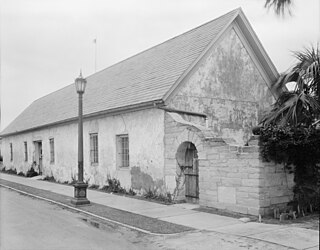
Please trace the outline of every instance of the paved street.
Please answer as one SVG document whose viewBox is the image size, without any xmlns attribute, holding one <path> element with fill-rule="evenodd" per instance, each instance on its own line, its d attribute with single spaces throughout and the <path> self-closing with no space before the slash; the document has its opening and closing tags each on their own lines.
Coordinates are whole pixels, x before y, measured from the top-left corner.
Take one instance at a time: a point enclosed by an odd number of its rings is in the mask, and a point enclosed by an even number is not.
<svg viewBox="0 0 320 250">
<path fill-rule="evenodd" d="M 314 250 L 319 249 L 319 232 L 315 230 L 252 222 L 248 223 L 243 223 L 234 218 L 194 211 L 191 204 L 178 204 L 169 206 L 96 191 L 89 189 L 89 195 L 92 205 L 83 207 L 77 211 L 70 207 L 70 197 L 72 193 L 72 187 L 23 177 L 0 174 L 0 249 L 26 250 L 59 249 L 71 250 L 76 249 L 132 249 L 171 250 L 175 249 L 188 250 L 198 249 L 203 250 L 241 250 L 246 249 L 255 250 L 274 250 L 293 249 Z M 42 199 L 52 200 L 52 204 Z M 88 211 L 92 215 L 85 215 Z M 63 206 L 57 205 L 56 201 Z M 19 193 L 29 194 L 27 196 Z"/>
<path fill-rule="evenodd" d="M 170 236 L 158 236 L 146 235 L 124 228 L 93 219 L 85 215 L 70 211 L 53 204 L 26 196 L 4 188 L 0 188 L 1 206 L 1 212 L 0 216 L 1 222 L 0 238 L 1 250 L 24 250 L 63 249 L 67 250 L 96 249 L 183 249 L 264 249 L 288 249 L 283 247 L 277 246 L 263 242 L 215 233 L 209 232 L 199 232 L 187 233 Z"/>
<path fill-rule="evenodd" d="M 58 250 L 67 249 L 65 250 L 97 249 L 156 249 L 154 248 L 146 247 L 141 240 L 138 233 L 121 228 L 92 221 L 89 217 L 72 212 L 55 205 L 14 192 L 4 188 L 0 188 L 0 226 L 0 249 L 3 250 L 41 250 L 46 249 Z"/>
</svg>

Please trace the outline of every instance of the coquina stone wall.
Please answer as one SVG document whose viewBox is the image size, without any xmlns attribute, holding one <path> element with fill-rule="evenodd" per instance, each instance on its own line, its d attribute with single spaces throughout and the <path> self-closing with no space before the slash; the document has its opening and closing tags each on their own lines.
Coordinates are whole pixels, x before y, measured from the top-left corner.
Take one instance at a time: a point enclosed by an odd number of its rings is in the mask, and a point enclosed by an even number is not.
<svg viewBox="0 0 320 250">
<path fill-rule="evenodd" d="M 293 179 L 293 174 L 290 174 L 285 170 L 283 165 L 262 161 L 259 156 L 259 147 L 256 145 L 239 147 L 227 145 L 222 143 L 218 144 L 215 142 L 207 142 L 206 146 L 207 160 L 199 160 L 199 184 L 200 194 L 199 201 L 200 205 L 233 211 L 245 214 L 257 215 L 259 214 L 263 215 L 272 213 L 272 209 L 276 207 L 284 207 L 293 197 L 292 189 L 294 184 Z M 252 144 L 257 144 L 256 141 Z"/>
<path fill-rule="evenodd" d="M 223 139 L 215 137 L 210 138 L 204 132 L 192 127 L 175 122 L 167 113 L 165 116 L 165 178 L 167 187 L 171 192 L 176 189 L 180 185 L 177 181 L 179 171 L 176 159 L 176 153 L 179 146 L 184 142 L 192 142 L 196 147 L 198 152 L 199 168 L 199 199 L 198 201 L 201 206 L 221 209 L 246 214 L 257 215 L 271 214 L 274 207 L 284 207 L 293 197 L 292 189 L 294 184 L 293 179 L 293 174 L 290 174 L 285 170 L 283 165 L 262 161 L 259 154 L 258 138 L 249 141 L 249 146 L 238 146 L 228 145 Z"/>
</svg>

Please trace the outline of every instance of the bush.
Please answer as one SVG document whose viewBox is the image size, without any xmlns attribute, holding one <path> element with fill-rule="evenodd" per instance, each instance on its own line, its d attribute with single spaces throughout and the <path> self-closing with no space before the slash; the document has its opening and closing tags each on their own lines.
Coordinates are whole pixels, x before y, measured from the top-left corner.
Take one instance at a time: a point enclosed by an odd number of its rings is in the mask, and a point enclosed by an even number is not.
<svg viewBox="0 0 320 250">
<path fill-rule="evenodd" d="M 10 169 L 6 170 L 6 167 L 5 167 L 0 171 L 8 174 L 11 174 L 16 175 L 17 173 L 16 169 L 14 168 L 15 169 Z"/>
<path fill-rule="evenodd" d="M 270 125 L 270 126 L 261 129 L 259 141 L 261 157 L 266 161 L 273 161 L 277 163 L 282 163 L 290 171 L 294 173 L 294 179 L 295 183 L 294 192 L 294 201 L 293 203 L 301 208 L 312 206 L 315 210 L 319 210 L 320 182 L 320 131 L 313 127 L 292 127 L 288 126 L 284 127 Z M 292 164 L 295 168 L 291 169 Z"/>
<path fill-rule="evenodd" d="M 124 193 L 125 195 L 126 191 L 123 187 L 121 187 L 120 181 L 114 178 L 112 180 L 111 178 L 107 180 L 108 184 L 108 186 L 109 192 L 118 193 Z"/>
<path fill-rule="evenodd" d="M 89 188 L 94 189 L 99 189 L 99 185 L 93 184 L 89 186 Z"/>
<path fill-rule="evenodd" d="M 17 174 L 20 176 L 24 176 L 25 178 L 25 174 L 21 171 Z"/>
<path fill-rule="evenodd" d="M 39 176 L 38 175 L 38 174 L 34 169 L 32 166 L 27 172 L 26 176 L 29 177 Z"/>
<path fill-rule="evenodd" d="M 52 182 L 57 182 L 55 178 L 52 176 L 47 176 L 42 180 Z"/>
<path fill-rule="evenodd" d="M 131 187 L 128 192 L 126 189 L 121 186 L 120 181 L 114 178 L 108 178 L 107 183 L 108 181 L 108 185 L 104 185 L 101 189 L 101 191 L 103 191 L 113 193 L 117 193 L 122 194 L 129 195 L 133 196 L 137 194 L 136 193 Z"/>
<path fill-rule="evenodd" d="M 172 194 L 168 192 L 165 194 L 159 194 L 154 190 L 149 189 L 144 195 L 144 196 L 146 199 L 150 199 L 162 202 L 168 204 L 169 202 L 169 204 L 173 203 L 173 199 Z"/>
</svg>

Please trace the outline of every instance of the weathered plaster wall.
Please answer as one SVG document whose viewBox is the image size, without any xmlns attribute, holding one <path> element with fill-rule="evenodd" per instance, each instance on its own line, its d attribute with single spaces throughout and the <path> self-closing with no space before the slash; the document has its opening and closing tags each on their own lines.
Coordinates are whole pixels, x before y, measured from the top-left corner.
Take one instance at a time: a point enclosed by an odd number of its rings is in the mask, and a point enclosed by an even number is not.
<svg viewBox="0 0 320 250">
<path fill-rule="evenodd" d="M 268 90 L 267 84 L 264 79 L 239 36 L 233 27 L 224 37 L 217 46 L 213 47 L 201 61 L 196 66 L 189 76 L 184 79 L 182 86 L 169 102 L 167 105 L 173 108 L 205 113 L 208 115 L 210 127 L 216 132 L 217 136 L 234 139 L 240 144 L 246 143 L 251 134 L 251 128 L 256 125 L 263 110 L 267 109 L 273 101 L 272 93 Z"/>
<path fill-rule="evenodd" d="M 163 140 L 164 134 L 164 110 L 152 109 L 88 120 L 84 120 L 84 177 L 91 184 L 105 185 L 108 177 L 114 177 L 120 180 L 122 186 L 140 189 L 156 188 L 160 189 L 164 188 L 163 178 L 164 158 L 163 160 L 164 150 Z M 76 175 L 77 169 L 77 123 L 35 131 L 36 132 L 28 133 L 3 138 L 3 146 L 4 164 L 6 167 L 15 168 L 19 171 L 27 172 L 33 161 L 34 148 L 33 141 L 38 140 L 42 140 L 43 153 L 43 171 L 44 175 L 53 175 L 58 181 L 70 181 L 72 177 Z M 125 169 L 120 169 L 116 163 L 116 135 L 129 134 L 129 142 L 130 167 Z M 99 163 L 93 166 L 90 165 L 90 133 L 98 133 Z M 54 138 L 55 144 L 55 163 L 50 165 L 49 144 L 49 138 Z M 24 141 L 28 141 L 28 148 L 29 162 L 24 162 Z M 10 163 L 10 156 L 9 143 L 13 143 L 14 158 Z M 140 182 L 136 180 L 141 177 Z"/>
<path fill-rule="evenodd" d="M 176 195 L 180 197 L 184 195 L 183 189 L 184 187 L 184 183 L 179 183 L 178 176 L 181 172 L 177 163 L 176 156 L 177 151 L 180 145 L 184 142 L 192 142 L 196 146 L 198 153 L 198 158 L 200 159 L 205 155 L 205 152 L 201 152 L 201 149 L 203 149 L 203 145 L 202 138 L 190 128 L 189 128 L 174 121 L 171 116 L 166 113 L 165 116 L 165 125 L 164 129 L 165 133 L 164 138 L 164 156 L 165 164 L 164 168 L 165 180 L 167 189 L 170 193 L 177 192 L 177 190 L 181 190 Z M 186 120 L 192 120 L 192 117 L 185 115 L 182 117 Z M 204 120 L 203 118 L 200 119 Z"/>
<path fill-rule="evenodd" d="M 75 152 L 77 152 L 77 126 L 73 124 L 68 125 L 45 129 L 33 132 L 16 135 L 3 138 L 3 154 L 4 166 L 7 168 L 16 168 L 17 172 L 21 171 L 25 173 L 30 169 L 34 161 L 36 161 L 36 155 L 34 141 L 42 141 L 43 163 L 42 171 L 44 175 L 51 176 L 53 175 L 56 179 L 62 181 L 71 180 L 71 176 L 75 174 L 77 163 L 77 156 Z M 50 163 L 50 158 L 49 139 L 54 137 L 55 145 L 55 164 Z M 28 148 L 28 161 L 26 162 L 24 158 L 24 142 L 27 142 Z M 13 146 L 13 161 L 10 161 L 10 142 Z M 35 171 L 38 171 L 38 167 L 36 167 Z"/>
</svg>

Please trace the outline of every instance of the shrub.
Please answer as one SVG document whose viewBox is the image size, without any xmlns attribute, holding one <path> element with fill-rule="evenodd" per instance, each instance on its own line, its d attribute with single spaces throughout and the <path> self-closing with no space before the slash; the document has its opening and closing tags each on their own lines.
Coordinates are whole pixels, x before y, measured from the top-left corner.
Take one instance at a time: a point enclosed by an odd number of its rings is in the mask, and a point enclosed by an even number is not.
<svg viewBox="0 0 320 250">
<path fill-rule="evenodd" d="M 99 185 L 93 184 L 89 186 L 89 188 L 94 189 L 99 189 Z"/>
<path fill-rule="evenodd" d="M 108 181 L 108 187 L 110 192 L 117 193 L 124 193 L 125 195 L 126 191 L 123 187 L 121 187 L 120 181 L 114 178 L 106 180 Z"/>
<path fill-rule="evenodd" d="M 292 127 L 288 126 L 284 127 L 270 125 L 261 129 L 259 141 L 261 157 L 266 161 L 273 161 L 277 163 L 282 163 L 290 171 L 294 173 L 294 177 L 295 185 L 293 190 L 294 192 L 294 205 L 302 208 L 312 206 L 315 210 L 319 210 L 320 182 L 320 131 L 313 127 Z M 293 170 L 289 167 L 293 165 Z"/>
<path fill-rule="evenodd" d="M 136 194 L 136 193 L 131 187 L 127 193 L 128 194 L 132 196 L 135 196 Z"/>
<path fill-rule="evenodd" d="M 25 174 L 21 171 L 17 174 L 20 176 L 24 176 L 25 178 Z"/>
<path fill-rule="evenodd" d="M 109 178 L 107 179 L 108 185 L 104 185 L 101 189 L 101 191 L 109 192 L 114 193 L 124 194 L 133 196 L 137 194 L 136 193 L 131 187 L 128 192 L 126 189 L 121 186 L 120 181 L 114 178 Z"/>
<path fill-rule="evenodd" d="M 146 199 L 150 199 L 162 202 L 163 203 L 169 204 L 173 203 L 173 199 L 172 194 L 168 192 L 165 194 L 160 193 L 159 195 L 156 191 L 157 190 L 153 190 L 149 189 L 144 195 L 144 196 Z"/>
<path fill-rule="evenodd" d="M 15 168 L 13 169 L 6 169 L 6 167 L 2 168 L 1 172 L 5 172 L 4 173 L 16 175 L 17 173 L 16 169 Z"/>
<path fill-rule="evenodd" d="M 47 176 L 42 180 L 52 182 L 57 182 L 55 178 L 52 176 Z"/>
<path fill-rule="evenodd" d="M 33 165 L 27 172 L 26 176 L 29 177 L 39 176 L 38 175 L 38 173 L 34 170 Z"/>
</svg>

